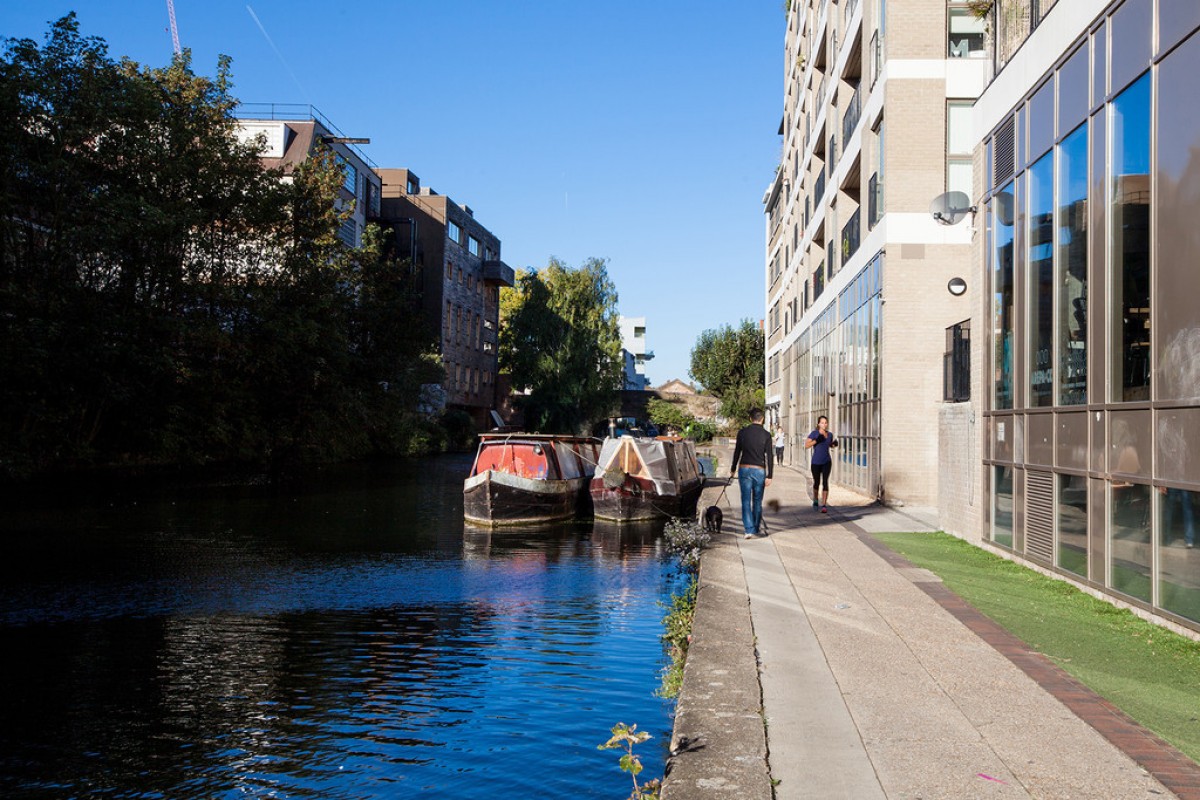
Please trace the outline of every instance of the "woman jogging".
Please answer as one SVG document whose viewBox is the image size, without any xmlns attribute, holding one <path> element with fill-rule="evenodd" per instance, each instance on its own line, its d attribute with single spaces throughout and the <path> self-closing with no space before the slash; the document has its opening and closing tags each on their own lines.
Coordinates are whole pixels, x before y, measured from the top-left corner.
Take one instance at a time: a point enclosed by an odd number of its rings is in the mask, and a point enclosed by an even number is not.
<svg viewBox="0 0 1200 800">
<path fill-rule="evenodd" d="M 827 513 L 828 482 L 832 466 L 831 447 L 837 447 L 837 440 L 828 429 L 828 418 L 823 415 L 818 417 L 817 428 L 810 433 L 805 441 L 805 448 L 813 450 L 810 465 L 814 482 L 813 493 L 813 508 L 820 507 L 821 513 Z"/>
</svg>

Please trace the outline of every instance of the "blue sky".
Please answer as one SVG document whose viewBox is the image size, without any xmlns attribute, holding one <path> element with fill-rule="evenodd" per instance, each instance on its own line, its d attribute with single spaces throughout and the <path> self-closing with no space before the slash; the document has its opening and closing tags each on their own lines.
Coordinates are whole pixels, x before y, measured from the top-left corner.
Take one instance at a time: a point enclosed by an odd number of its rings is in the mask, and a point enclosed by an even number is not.
<svg viewBox="0 0 1200 800">
<path fill-rule="evenodd" d="M 687 377 L 690 350 L 702 330 L 763 317 L 763 219 L 761 199 L 779 156 L 784 16 L 780 0 L 632 0 L 586 3 L 557 0 L 375 0 L 355 2 L 292 0 L 174 0 L 179 33 L 198 73 L 213 74 L 219 53 L 233 57 L 234 94 L 244 102 L 312 103 L 346 134 L 372 139 L 362 150 L 380 166 L 412 168 L 427 186 L 473 208 L 478 219 L 502 240 L 502 257 L 511 267 L 544 266 L 552 255 L 575 267 L 592 256 L 606 258 L 625 315 L 647 317 L 647 346 L 657 354 L 646 370 L 653 384 Z M 157 66 L 171 58 L 166 0 L 0 0 L 0 36 L 42 39 L 50 21 L 74 9 L 84 34 L 107 39 L 111 54 Z"/>
</svg>

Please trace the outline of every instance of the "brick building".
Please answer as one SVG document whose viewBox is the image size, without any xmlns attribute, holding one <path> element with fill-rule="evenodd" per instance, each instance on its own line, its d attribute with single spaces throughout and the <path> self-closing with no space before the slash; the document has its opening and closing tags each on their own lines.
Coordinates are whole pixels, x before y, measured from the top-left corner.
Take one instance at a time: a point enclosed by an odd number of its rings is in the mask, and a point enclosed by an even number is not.
<svg viewBox="0 0 1200 800">
<path fill-rule="evenodd" d="M 446 407 L 467 411 L 480 429 L 492 425 L 489 412 L 498 407 L 497 376 L 497 354 L 500 287 L 514 285 L 514 271 L 501 260 L 501 241 L 475 219 L 472 209 L 421 185 L 419 177 L 408 169 L 379 169 L 382 184 L 381 219 L 390 231 L 399 257 L 410 258 L 421 274 L 424 323 L 435 327 L 445 370 L 445 379 L 441 389 Z"/>
<path fill-rule="evenodd" d="M 346 136 L 313 106 L 288 104 L 244 104 L 238 107 L 238 136 L 245 142 L 260 136 L 263 144 L 260 157 L 267 168 L 282 168 L 287 177 L 320 146 L 329 147 L 343 170 L 344 180 L 335 203 L 340 211 L 349 207 L 350 213 L 339 232 L 340 237 L 350 248 L 361 245 L 363 230 L 369 221 L 377 219 L 380 213 L 380 180 L 373 162 L 353 143 L 367 141 Z"/>
</svg>

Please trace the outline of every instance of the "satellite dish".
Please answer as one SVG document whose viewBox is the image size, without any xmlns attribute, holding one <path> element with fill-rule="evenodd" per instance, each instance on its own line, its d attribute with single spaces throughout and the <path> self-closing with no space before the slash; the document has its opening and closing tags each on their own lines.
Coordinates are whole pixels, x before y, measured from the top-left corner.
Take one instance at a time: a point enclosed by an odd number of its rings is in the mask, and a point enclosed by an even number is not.
<svg viewBox="0 0 1200 800">
<path fill-rule="evenodd" d="M 970 199 L 966 193 L 958 191 L 951 191 L 940 195 L 931 202 L 930 212 L 934 220 L 944 225 L 954 225 L 963 219 L 967 213 L 974 213 L 976 209 L 970 203 Z"/>
</svg>

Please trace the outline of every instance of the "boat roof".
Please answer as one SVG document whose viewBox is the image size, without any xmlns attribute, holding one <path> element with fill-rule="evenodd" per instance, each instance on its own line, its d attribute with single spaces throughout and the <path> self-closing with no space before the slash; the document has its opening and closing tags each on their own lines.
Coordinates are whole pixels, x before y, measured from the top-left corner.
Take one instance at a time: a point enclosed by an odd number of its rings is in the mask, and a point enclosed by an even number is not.
<svg viewBox="0 0 1200 800">
<path fill-rule="evenodd" d="M 575 435 L 510 432 L 504 433 L 479 433 L 480 441 L 498 441 L 521 440 L 575 442 L 600 442 L 596 437 Z"/>
</svg>

